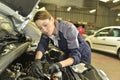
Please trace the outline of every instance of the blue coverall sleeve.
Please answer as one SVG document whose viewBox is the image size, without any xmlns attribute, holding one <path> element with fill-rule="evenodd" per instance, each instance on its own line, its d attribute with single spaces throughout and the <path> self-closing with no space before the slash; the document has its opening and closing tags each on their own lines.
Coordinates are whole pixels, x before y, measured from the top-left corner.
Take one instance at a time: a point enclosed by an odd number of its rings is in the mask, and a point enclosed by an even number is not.
<svg viewBox="0 0 120 80">
<path fill-rule="evenodd" d="M 46 35 L 42 34 L 41 37 L 41 38 L 38 44 L 36 51 L 41 51 L 42 53 L 46 53 L 45 52 L 48 47 L 49 39 Z"/>
<path fill-rule="evenodd" d="M 73 26 L 75 25 L 70 25 L 73 27 L 69 27 L 67 30 L 67 34 L 66 32 L 67 39 L 68 47 L 70 51 L 69 56 L 70 57 L 74 58 L 74 63 L 72 64 L 76 64 L 80 62 L 81 58 L 81 54 L 79 50 L 79 45 L 80 45 L 78 40 L 78 36 L 79 32 L 77 31 L 76 27 Z"/>
<path fill-rule="evenodd" d="M 69 57 L 71 57 L 75 60 L 74 61 L 73 65 L 78 64 L 80 62 L 81 58 L 81 54 L 78 50 L 78 48 L 74 49 L 70 49 Z"/>
</svg>

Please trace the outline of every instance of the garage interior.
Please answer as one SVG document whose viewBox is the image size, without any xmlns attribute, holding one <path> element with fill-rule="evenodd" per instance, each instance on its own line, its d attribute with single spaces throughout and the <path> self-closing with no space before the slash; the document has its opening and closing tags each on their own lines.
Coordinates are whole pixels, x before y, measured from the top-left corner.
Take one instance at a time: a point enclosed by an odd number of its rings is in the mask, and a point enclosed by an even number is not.
<svg viewBox="0 0 120 80">
<path fill-rule="evenodd" d="M 33 1 L 33 0 L 30 1 L 32 1 L 30 5 L 26 7 L 27 4 L 22 5 L 26 5 L 23 8 L 19 7 L 18 2 L 19 4 L 23 2 L 25 1 L 18 0 L 10 0 L 12 1 L 7 0 L 0 0 L 4 2 L 4 1 L 12 3 L 14 3 L 11 1 L 17 2 L 17 7 L 13 6 L 11 6 L 17 9 L 13 10 L 9 10 L 9 7 L 0 6 L 1 11 L 0 12 L 0 20 L 1 20 L 0 24 L 4 24 L 2 26 L 0 25 L 0 47 L 3 46 L 1 49 L 0 55 L 0 80 L 11 80 L 11 78 L 15 80 L 21 80 L 29 78 L 29 75 L 27 78 L 25 73 L 28 73 L 25 71 L 31 67 L 31 63 L 29 66 L 30 61 L 32 61 L 33 57 L 33 53 L 35 53 L 35 48 L 36 50 L 39 40 L 40 40 L 41 32 L 33 22 L 32 18 L 33 14 L 29 16 L 26 15 L 22 17 L 19 14 L 21 13 L 17 10 L 20 10 L 24 12 L 24 8 L 25 9 L 29 11 L 31 5 Z M 35 11 L 40 10 L 46 10 L 50 12 L 53 16 L 56 19 L 65 20 L 70 22 L 74 24 L 81 24 L 85 25 L 85 36 L 83 36 L 83 39 L 90 36 L 96 31 L 107 26 L 115 26 L 120 27 L 120 0 L 39 0 L 40 2 L 38 6 L 37 7 L 33 5 L 35 7 Z M 98 70 L 103 70 L 103 72 L 107 75 L 102 75 L 107 78 L 107 77 L 110 79 L 103 79 L 106 80 L 119 80 L 120 78 L 120 61 L 116 55 L 105 52 L 92 50 L 92 48 L 90 47 L 92 51 L 91 57 L 91 64 Z M 114 44 L 115 45 L 107 44 L 107 46 L 110 45 L 113 47 L 116 47 L 115 42 L 116 44 L 115 40 L 111 39 L 111 40 L 105 42 L 109 42 Z M 117 44 L 120 45 L 120 41 L 120 36 L 116 36 L 118 40 L 119 39 Z M 6 30 L 10 31 L 10 35 L 9 37 L 6 31 Z M 120 46 L 119 46 L 118 50 L 116 50 L 120 55 Z M 3 71 L 9 75 L 7 75 L 1 74 Z M 106 47 L 101 47 L 108 50 L 112 50 L 110 49 Z M 93 41 L 100 45 L 98 39 L 97 41 Z M 2 27 L 6 27 L 5 32 L 1 27 Z M 28 2 L 29 0 L 25 0 L 26 3 L 29 3 Z M 93 32 L 93 33 L 86 32 L 89 31 L 89 30 Z M 13 77 L 11 73 L 15 73 Z M 49 77 L 51 75 L 44 75 Z M 14 33 L 12 37 L 11 33 Z M 25 66 L 21 66 L 22 63 Z M 17 49 L 20 47 L 19 51 Z M 11 43 L 12 45 L 12 50 L 11 47 Z M 12 17 L 10 16 L 8 15 L 12 15 Z M 104 44 L 102 43 L 102 45 L 106 45 Z M 26 72 L 23 74 L 21 73 Z M 98 48 L 98 47 L 99 46 L 95 47 Z M 34 9 L 33 12 L 34 14 Z M 13 14 L 18 14 L 16 15 Z M 120 28 L 119 31 L 120 33 Z M 2 34 L 3 31 L 3 36 Z M 14 54 L 13 56 L 11 55 Z M 45 63 L 44 61 L 43 64 Z M 5 77 L 2 76 L 4 75 Z M 32 79 L 35 80 L 37 79 Z"/>
<path fill-rule="evenodd" d="M 115 25 L 118 26 L 120 25 L 119 17 L 120 7 L 120 1 L 118 0 L 73 0 L 75 1 L 71 0 L 59 0 L 61 1 L 57 0 L 41 0 L 40 4 L 39 5 L 40 9 L 44 9 L 44 8 L 50 12 L 55 18 L 67 20 L 72 21 L 74 23 L 78 22 L 81 23 L 86 24 L 95 28 L 100 28 L 102 27 Z"/>
</svg>

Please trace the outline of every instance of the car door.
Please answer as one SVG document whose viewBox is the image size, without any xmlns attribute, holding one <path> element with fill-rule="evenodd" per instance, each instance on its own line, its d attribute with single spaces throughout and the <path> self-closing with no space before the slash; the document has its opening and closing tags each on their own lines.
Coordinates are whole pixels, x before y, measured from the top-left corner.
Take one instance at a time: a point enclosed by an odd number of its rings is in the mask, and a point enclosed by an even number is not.
<svg viewBox="0 0 120 80">
<path fill-rule="evenodd" d="M 106 45 L 103 47 L 107 48 L 105 50 L 108 52 L 113 53 L 117 53 L 117 48 L 120 44 L 120 29 L 116 28 L 111 28 L 111 29 L 109 33 L 108 37 L 105 38 L 105 42 L 107 43 L 103 43 Z"/>
<path fill-rule="evenodd" d="M 106 37 L 108 37 L 110 29 L 101 29 L 103 30 L 99 30 L 94 36 L 91 41 L 92 41 L 92 45 L 93 49 L 100 50 L 104 51 L 106 48 L 105 48 L 107 45 Z"/>
</svg>

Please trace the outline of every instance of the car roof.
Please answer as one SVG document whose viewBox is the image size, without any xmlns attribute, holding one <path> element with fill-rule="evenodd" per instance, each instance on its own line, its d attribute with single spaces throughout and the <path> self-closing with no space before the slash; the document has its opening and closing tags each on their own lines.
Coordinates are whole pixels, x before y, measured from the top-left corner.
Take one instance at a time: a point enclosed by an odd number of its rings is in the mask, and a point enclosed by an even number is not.
<svg viewBox="0 0 120 80">
<path fill-rule="evenodd" d="M 95 32 L 95 33 L 100 31 L 104 29 L 106 29 L 115 28 L 120 29 L 120 26 L 106 26 L 108 27 L 103 27 L 99 29 L 96 31 Z"/>
<path fill-rule="evenodd" d="M 102 27 L 105 28 L 120 28 L 120 26 L 109 26 L 107 27 Z"/>
<path fill-rule="evenodd" d="M 120 26 L 106 26 L 108 27 L 104 27 L 97 30 L 98 31 L 105 29 L 112 28 L 116 28 L 120 29 Z"/>
</svg>

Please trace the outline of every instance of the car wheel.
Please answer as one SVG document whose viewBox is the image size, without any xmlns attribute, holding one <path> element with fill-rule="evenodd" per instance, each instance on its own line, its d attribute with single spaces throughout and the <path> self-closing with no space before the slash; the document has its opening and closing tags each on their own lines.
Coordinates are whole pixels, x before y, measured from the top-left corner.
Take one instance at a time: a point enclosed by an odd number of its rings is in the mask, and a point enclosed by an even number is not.
<svg viewBox="0 0 120 80">
<path fill-rule="evenodd" d="M 120 59 L 120 48 L 117 53 L 118 59 Z"/>
<path fill-rule="evenodd" d="M 88 41 L 87 43 L 91 49 L 90 43 Z"/>
</svg>

